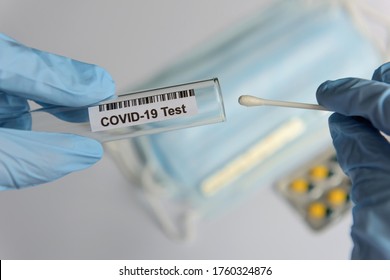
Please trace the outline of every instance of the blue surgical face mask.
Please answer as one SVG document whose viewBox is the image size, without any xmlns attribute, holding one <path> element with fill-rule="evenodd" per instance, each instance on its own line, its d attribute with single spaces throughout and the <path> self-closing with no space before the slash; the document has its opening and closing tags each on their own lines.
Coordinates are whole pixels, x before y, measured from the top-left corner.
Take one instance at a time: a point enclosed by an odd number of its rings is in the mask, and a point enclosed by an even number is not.
<svg viewBox="0 0 390 280">
<path fill-rule="evenodd" d="M 203 216 L 231 205 L 258 188 L 269 185 L 280 176 L 331 145 L 327 125 L 327 114 L 318 112 L 281 108 L 248 108 L 240 106 L 237 101 L 241 94 L 250 94 L 264 98 L 314 103 L 316 89 L 323 81 L 348 76 L 370 78 L 371 71 L 381 63 L 379 55 L 368 40 L 360 34 L 344 10 L 325 1 L 316 1 L 310 5 L 300 1 L 278 1 L 246 23 L 228 30 L 220 39 L 208 44 L 184 60 L 166 70 L 139 88 L 150 88 L 215 77 L 220 79 L 227 119 L 226 123 L 217 124 L 136 138 L 129 141 L 111 143 L 114 154 L 119 163 L 126 166 L 125 172 L 131 172 L 131 178 L 159 197 L 167 197 L 177 203 L 182 204 Z M 133 154 L 130 158 L 123 150 Z"/>
</svg>

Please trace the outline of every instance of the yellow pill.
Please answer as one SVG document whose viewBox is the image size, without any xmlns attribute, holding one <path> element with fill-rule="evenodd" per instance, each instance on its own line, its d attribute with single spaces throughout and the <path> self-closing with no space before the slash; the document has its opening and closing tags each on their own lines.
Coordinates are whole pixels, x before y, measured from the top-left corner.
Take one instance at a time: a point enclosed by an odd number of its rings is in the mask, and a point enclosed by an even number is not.
<svg viewBox="0 0 390 280">
<path fill-rule="evenodd" d="M 320 180 L 326 179 L 329 175 L 330 173 L 328 168 L 324 165 L 318 165 L 311 169 L 310 175 L 315 179 Z"/>
<path fill-rule="evenodd" d="M 291 190 L 297 193 L 304 193 L 308 191 L 309 187 L 309 182 L 303 179 L 297 179 L 293 181 L 290 186 Z"/>
<path fill-rule="evenodd" d="M 331 190 L 330 190 L 327 195 L 327 199 L 329 202 L 330 203 L 335 206 L 339 206 L 343 204 L 347 201 L 348 194 L 347 193 L 344 189 L 340 188 L 335 188 Z"/>
<path fill-rule="evenodd" d="M 327 208 L 325 204 L 320 202 L 314 202 L 308 206 L 308 214 L 310 218 L 319 219 L 320 219 L 324 218 L 327 214 Z"/>
</svg>

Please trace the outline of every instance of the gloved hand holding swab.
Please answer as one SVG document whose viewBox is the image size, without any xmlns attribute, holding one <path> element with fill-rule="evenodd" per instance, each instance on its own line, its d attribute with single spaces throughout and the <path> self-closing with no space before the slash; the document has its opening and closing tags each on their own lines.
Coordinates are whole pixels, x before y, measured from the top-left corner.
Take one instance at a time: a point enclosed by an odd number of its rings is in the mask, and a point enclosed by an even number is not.
<svg viewBox="0 0 390 280">
<path fill-rule="evenodd" d="M 271 106 L 288 107 L 295 108 L 310 109 L 317 110 L 330 111 L 324 107 L 320 105 L 294 102 L 279 101 L 260 98 L 254 96 L 248 95 L 243 95 L 241 96 L 240 96 L 238 101 L 241 105 L 250 107 L 255 106 Z"/>
</svg>

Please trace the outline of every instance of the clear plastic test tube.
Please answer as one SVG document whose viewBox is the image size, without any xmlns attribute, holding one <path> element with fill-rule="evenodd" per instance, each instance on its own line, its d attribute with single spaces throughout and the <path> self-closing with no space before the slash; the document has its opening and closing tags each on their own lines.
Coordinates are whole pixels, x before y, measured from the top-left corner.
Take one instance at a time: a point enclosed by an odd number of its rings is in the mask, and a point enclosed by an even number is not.
<svg viewBox="0 0 390 280">
<path fill-rule="evenodd" d="M 60 107 L 42 108 L 31 111 L 23 117 L 32 119 L 32 130 L 38 131 L 72 133 L 93 138 L 101 142 L 105 142 L 143 135 L 163 132 L 171 130 L 203 125 L 225 121 L 225 114 L 220 86 L 217 78 L 154 89 L 119 95 L 116 99 L 103 102 L 99 104 L 83 108 Z"/>
</svg>

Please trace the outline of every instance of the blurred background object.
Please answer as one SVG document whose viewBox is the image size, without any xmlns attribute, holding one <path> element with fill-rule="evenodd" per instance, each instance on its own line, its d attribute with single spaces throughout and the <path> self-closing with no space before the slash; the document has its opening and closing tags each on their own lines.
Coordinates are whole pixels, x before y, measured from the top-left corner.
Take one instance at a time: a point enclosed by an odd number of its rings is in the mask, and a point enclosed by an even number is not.
<svg viewBox="0 0 390 280">
<path fill-rule="evenodd" d="M 369 78 L 374 69 L 386 60 L 387 33 L 385 20 L 378 15 L 389 9 L 384 1 L 328 1 L 227 1 L 87 1 L 37 1 L 33 3 L 5 0 L 0 5 L 0 23 L 3 32 L 28 45 L 102 66 L 110 72 L 116 81 L 119 93 L 147 87 L 152 87 L 216 76 L 220 79 L 226 109 L 227 123 L 111 143 L 106 148 L 110 153 L 94 167 L 40 187 L 18 192 L 5 192 L 0 195 L 1 218 L 0 251 L 1 258 L 96 258 L 157 259 L 161 258 L 202 259 L 342 259 L 349 258 L 351 244 L 349 233 L 351 218 L 347 215 L 340 221 L 321 232 L 312 232 L 273 187 L 273 182 L 331 145 L 327 132 L 326 115 L 316 112 L 269 108 L 260 109 L 240 107 L 237 102 L 238 96 L 244 93 L 293 101 L 314 102 L 316 88 L 322 81 L 348 75 Z M 175 239 L 192 241 L 184 244 Z"/>
</svg>

